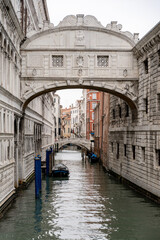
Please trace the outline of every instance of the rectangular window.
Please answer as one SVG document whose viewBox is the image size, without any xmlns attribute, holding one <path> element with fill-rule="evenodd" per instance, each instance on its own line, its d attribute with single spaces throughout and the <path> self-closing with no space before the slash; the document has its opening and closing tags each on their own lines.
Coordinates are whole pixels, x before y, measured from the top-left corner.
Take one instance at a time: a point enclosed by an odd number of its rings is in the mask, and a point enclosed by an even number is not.
<svg viewBox="0 0 160 240">
<path fill-rule="evenodd" d="M 160 94 L 157 94 L 157 110 L 160 111 Z"/>
<path fill-rule="evenodd" d="M 133 158 L 135 161 L 135 145 L 132 145 L 132 150 Z"/>
<path fill-rule="evenodd" d="M 160 48 L 158 51 L 158 68 L 160 65 Z"/>
<path fill-rule="evenodd" d="M 94 112 L 92 112 L 92 120 L 94 120 Z"/>
<path fill-rule="evenodd" d="M 160 149 L 156 150 L 156 158 L 157 166 L 160 166 L 160 150 L 158 150 Z"/>
<path fill-rule="evenodd" d="M 92 99 L 97 99 L 97 94 L 95 93 L 92 94 Z"/>
<path fill-rule="evenodd" d="M 148 98 L 149 97 L 145 98 L 145 109 L 147 115 L 148 112 Z"/>
<path fill-rule="evenodd" d="M 129 117 L 129 108 L 128 104 L 125 103 L 125 117 Z"/>
<path fill-rule="evenodd" d="M 115 109 L 112 110 L 113 119 L 115 119 Z"/>
<path fill-rule="evenodd" d="M 124 155 L 126 158 L 127 154 L 127 146 L 128 145 L 124 144 Z"/>
<path fill-rule="evenodd" d="M 70 133 L 70 128 L 68 128 L 68 133 Z"/>
<path fill-rule="evenodd" d="M 143 62 L 144 64 L 144 70 L 147 75 L 148 73 L 148 58 Z"/>
<path fill-rule="evenodd" d="M 92 109 L 95 109 L 97 104 L 98 103 L 92 103 Z"/>
<path fill-rule="evenodd" d="M 117 159 L 119 159 L 119 143 L 117 143 Z"/>
<path fill-rule="evenodd" d="M 112 154 L 114 149 L 113 146 L 113 142 L 111 142 L 111 146 Z"/>
<path fill-rule="evenodd" d="M 141 147 L 141 161 L 144 162 L 145 162 L 145 147 Z"/>
<path fill-rule="evenodd" d="M 122 117 L 121 110 L 121 106 L 120 105 L 118 106 L 119 110 L 119 117 L 121 118 Z"/>
<path fill-rule="evenodd" d="M 97 66 L 100 67 L 107 67 L 109 62 L 109 56 L 97 56 Z"/>
<path fill-rule="evenodd" d="M 52 55 L 52 66 L 55 67 L 63 67 L 63 56 L 61 55 Z"/>
</svg>

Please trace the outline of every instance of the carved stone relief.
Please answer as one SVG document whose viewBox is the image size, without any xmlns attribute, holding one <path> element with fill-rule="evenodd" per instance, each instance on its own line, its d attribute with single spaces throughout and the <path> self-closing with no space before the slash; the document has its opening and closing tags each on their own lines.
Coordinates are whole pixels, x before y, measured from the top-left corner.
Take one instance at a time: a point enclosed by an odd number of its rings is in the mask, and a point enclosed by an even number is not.
<svg viewBox="0 0 160 240">
<path fill-rule="evenodd" d="M 84 31 L 82 30 L 78 30 L 76 31 L 75 44 L 77 46 L 81 46 L 85 45 L 85 40 Z"/>
</svg>

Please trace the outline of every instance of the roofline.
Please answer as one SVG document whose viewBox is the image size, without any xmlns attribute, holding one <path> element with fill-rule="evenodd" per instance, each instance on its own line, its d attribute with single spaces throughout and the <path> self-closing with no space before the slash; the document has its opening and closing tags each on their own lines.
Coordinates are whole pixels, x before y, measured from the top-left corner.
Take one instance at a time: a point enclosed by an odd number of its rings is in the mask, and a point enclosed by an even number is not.
<svg viewBox="0 0 160 240">
<path fill-rule="evenodd" d="M 148 49 L 152 48 L 154 45 L 160 42 L 160 20 L 149 32 L 145 34 L 143 38 L 133 47 L 133 51 L 138 57 L 144 55 L 145 52 L 149 50 Z"/>
</svg>

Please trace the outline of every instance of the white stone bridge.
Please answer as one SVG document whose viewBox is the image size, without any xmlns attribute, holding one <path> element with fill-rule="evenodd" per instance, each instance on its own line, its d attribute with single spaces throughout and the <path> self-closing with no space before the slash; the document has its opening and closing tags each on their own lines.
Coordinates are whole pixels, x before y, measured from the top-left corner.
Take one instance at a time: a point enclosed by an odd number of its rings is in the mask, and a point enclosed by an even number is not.
<svg viewBox="0 0 160 240">
<path fill-rule="evenodd" d="M 61 147 L 68 144 L 72 144 L 80 147 L 84 149 L 89 150 L 91 149 L 91 144 L 92 144 L 90 140 L 88 140 L 85 138 L 63 138 L 65 139 L 61 139 L 55 142 L 55 144 L 59 144 L 58 145 L 59 150 Z"/>
<path fill-rule="evenodd" d="M 21 97 L 23 102 L 23 111 L 30 101 L 41 94 L 62 89 L 76 88 L 93 89 L 110 93 L 119 97 L 126 101 L 132 110 L 136 115 L 137 109 L 138 70 L 136 57 L 133 52 L 133 48 L 137 41 L 137 34 L 132 35 L 130 32 L 125 32 L 121 31 L 122 26 L 116 22 L 112 22 L 105 27 L 94 17 L 89 15 L 87 16 L 80 14 L 76 16 L 67 16 L 57 27 L 53 27 L 34 35 L 25 41 L 21 48 L 22 60 L 22 66 L 21 85 L 22 93 Z"/>
</svg>

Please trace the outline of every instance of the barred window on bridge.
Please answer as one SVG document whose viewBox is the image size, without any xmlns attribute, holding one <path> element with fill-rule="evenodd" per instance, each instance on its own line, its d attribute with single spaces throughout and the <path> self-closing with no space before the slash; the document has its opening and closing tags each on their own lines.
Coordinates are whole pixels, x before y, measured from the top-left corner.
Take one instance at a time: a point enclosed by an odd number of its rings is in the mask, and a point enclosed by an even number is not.
<svg viewBox="0 0 160 240">
<path fill-rule="evenodd" d="M 63 67 L 63 56 L 61 55 L 52 55 L 52 66 L 55 67 Z"/>
<path fill-rule="evenodd" d="M 109 56 L 97 56 L 97 66 L 100 67 L 107 67 L 109 62 Z"/>
</svg>

